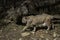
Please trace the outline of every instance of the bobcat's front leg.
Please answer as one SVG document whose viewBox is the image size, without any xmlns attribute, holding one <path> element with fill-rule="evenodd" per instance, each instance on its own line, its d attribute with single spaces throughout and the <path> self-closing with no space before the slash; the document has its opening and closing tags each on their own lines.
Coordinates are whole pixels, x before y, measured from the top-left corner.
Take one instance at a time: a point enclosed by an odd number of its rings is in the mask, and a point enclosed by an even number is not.
<svg viewBox="0 0 60 40">
<path fill-rule="evenodd" d="M 32 33 L 34 35 L 36 31 L 36 27 L 34 27 Z"/>
<path fill-rule="evenodd" d="M 22 30 L 23 33 L 28 27 L 29 26 L 25 26 Z"/>
<path fill-rule="evenodd" d="M 23 32 L 28 28 L 30 27 L 30 23 L 28 21 L 26 25 L 23 29 L 22 32 Z"/>
</svg>

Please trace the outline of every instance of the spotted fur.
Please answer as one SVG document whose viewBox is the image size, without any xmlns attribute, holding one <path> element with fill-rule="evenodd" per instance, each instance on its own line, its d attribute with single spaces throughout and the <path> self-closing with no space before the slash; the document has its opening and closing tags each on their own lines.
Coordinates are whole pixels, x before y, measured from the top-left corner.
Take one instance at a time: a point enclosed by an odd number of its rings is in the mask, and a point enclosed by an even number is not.
<svg viewBox="0 0 60 40">
<path fill-rule="evenodd" d="M 23 29 L 22 31 L 24 31 L 28 28 L 31 27 L 35 27 L 34 30 L 35 32 L 36 28 L 35 25 L 36 27 L 36 25 L 41 27 L 42 26 L 47 26 L 48 27 L 47 30 L 49 30 L 52 24 L 51 19 L 53 19 L 53 16 L 46 14 L 42 14 L 42 15 L 30 16 L 23 17 L 22 20 L 23 23 L 26 23 L 26 25 Z"/>
</svg>

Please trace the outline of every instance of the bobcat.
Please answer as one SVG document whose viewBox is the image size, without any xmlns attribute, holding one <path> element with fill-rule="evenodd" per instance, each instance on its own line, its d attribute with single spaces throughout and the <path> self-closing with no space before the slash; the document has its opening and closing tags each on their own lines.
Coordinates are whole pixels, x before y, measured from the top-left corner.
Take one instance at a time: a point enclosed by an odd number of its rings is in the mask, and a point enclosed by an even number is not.
<svg viewBox="0 0 60 40">
<path fill-rule="evenodd" d="M 34 27 L 34 30 L 32 31 L 35 31 L 37 26 L 41 26 L 39 27 L 43 26 L 47 26 L 48 27 L 47 30 L 49 30 L 52 25 L 52 22 L 51 21 L 54 17 L 50 15 L 46 14 L 42 14 L 42 15 L 30 16 L 23 17 L 22 20 L 23 23 L 26 23 L 26 25 L 23 29 L 22 31 L 24 31 L 28 28 L 30 27 Z"/>
</svg>

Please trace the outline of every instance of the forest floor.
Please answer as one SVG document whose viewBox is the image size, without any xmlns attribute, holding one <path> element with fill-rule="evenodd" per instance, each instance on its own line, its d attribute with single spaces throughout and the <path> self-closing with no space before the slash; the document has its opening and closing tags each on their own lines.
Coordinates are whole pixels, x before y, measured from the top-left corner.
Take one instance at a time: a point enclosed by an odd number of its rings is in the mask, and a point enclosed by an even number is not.
<svg viewBox="0 0 60 40">
<path fill-rule="evenodd" d="M 28 35 L 27 36 L 23 36 L 26 34 L 22 35 L 21 32 L 21 31 L 24 26 L 14 24 L 11 24 L 7 25 L 4 29 L 3 27 L 0 31 L 0 40 L 60 40 L 60 24 L 54 24 L 56 25 L 55 28 L 56 29 L 52 29 L 48 31 L 45 29 L 41 29 L 36 31 L 34 35 L 33 34 L 29 32 L 24 32 Z"/>
</svg>

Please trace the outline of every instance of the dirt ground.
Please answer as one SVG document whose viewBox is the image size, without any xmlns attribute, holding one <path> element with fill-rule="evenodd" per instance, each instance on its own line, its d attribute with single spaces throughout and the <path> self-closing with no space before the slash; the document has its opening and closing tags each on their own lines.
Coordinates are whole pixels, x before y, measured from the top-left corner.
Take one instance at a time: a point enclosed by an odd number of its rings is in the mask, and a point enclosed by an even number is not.
<svg viewBox="0 0 60 40">
<path fill-rule="evenodd" d="M 21 30 L 24 26 L 19 25 L 19 26 L 15 24 L 8 24 L 10 25 L 6 25 L 8 26 L 0 30 L 0 40 L 60 40 L 60 24 L 56 24 L 55 29 L 52 29 L 48 31 L 45 29 L 43 29 L 37 30 L 35 34 L 33 35 L 31 32 L 29 35 L 25 36 L 21 36 Z"/>
</svg>

